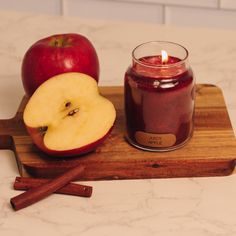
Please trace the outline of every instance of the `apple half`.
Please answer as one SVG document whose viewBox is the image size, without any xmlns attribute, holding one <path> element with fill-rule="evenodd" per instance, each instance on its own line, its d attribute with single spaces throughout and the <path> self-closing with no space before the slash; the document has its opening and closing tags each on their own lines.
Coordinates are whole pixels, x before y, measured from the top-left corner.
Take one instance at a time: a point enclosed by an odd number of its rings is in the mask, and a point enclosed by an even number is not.
<svg viewBox="0 0 236 236">
<path fill-rule="evenodd" d="M 41 84 L 30 98 L 25 108 L 23 115 L 23 119 L 26 127 L 33 141 L 40 150 L 50 155 L 57 156 L 72 156 L 84 154 L 93 150 L 105 140 L 111 131 L 115 121 L 116 113 L 114 106 L 110 101 L 99 94 L 97 82 L 91 77 L 82 73 L 73 72 L 58 75 L 53 77 Z"/>
</svg>

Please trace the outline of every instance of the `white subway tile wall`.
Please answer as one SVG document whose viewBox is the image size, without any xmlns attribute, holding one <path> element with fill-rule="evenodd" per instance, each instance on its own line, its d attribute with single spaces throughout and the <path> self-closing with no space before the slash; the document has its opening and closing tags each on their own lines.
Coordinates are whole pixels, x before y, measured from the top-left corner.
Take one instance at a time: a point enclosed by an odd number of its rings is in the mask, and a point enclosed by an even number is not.
<svg viewBox="0 0 236 236">
<path fill-rule="evenodd" d="M 236 0 L 221 0 L 220 2 L 220 6 L 221 8 L 230 9 L 236 9 Z"/>
<path fill-rule="evenodd" d="M 124 2 L 130 1 L 128 2 L 135 2 L 152 3 L 161 4 L 165 6 L 166 5 L 186 6 L 199 7 L 210 7 L 214 8 L 218 6 L 219 1 L 217 0 L 120 0 Z M 115 1 L 120 1 L 118 0 L 112 0 Z M 233 1 L 235 0 L 231 0 Z"/>
<path fill-rule="evenodd" d="M 223 29 L 236 29 L 236 0 L 46 0 L 42 1 L 34 0 L 0 0 L 0 10 L 28 11 L 33 12 L 50 14 L 87 17 L 92 17 L 106 19 L 110 19 L 127 20 L 147 22 L 162 24 L 187 26 L 194 27 L 220 28 Z"/>
<path fill-rule="evenodd" d="M 166 7 L 165 23 L 170 25 L 173 24 L 183 26 L 189 26 L 204 27 L 215 28 L 236 29 L 236 11 L 227 11 L 216 9 L 191 8 L 183 7 L 175 7 L 170 6 Z"/>
<path fill-rule="evenodd" d="M 50 14 L 59 15 L 62 13 L 62 1 L 60 0 L 45 0 L 41 1 L 35 0 L 0 0 L 0 10 L 7 10 L 20 11 L 29 12 L 27 11 L 33 12 Z"/>
<path fill-rule="evenodd" d="M 113 1 L 105 0 L 101 1 L 89 0 L 65 0 L 64 3 L 65 12 L 64 10 L 65 15 L 69 15 L 76 16 L 102 18 L 109 19 L 130 20 L 148 22 L 164 23 L 163 18 L 164 14 L 163 13 L 164 7 L 160 5 L 148 3 L 148 4 L 133 2 L 123 1 Z"/>
</svg>

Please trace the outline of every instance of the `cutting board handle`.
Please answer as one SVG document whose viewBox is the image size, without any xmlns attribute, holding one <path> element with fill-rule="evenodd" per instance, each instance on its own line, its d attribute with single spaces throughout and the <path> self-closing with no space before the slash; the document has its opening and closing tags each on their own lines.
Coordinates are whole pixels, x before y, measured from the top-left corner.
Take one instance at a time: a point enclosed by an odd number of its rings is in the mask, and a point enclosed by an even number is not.
<svg viewBox="0 0 236 236">
<path fill-rule="evenodd" d="M 14 149 L 13 140 L 13 136 L 24 135 L 26 134 L 25 126 L 24 126 L 22 118 L 22 113 L 26 104 L 28 99 L 25 97 L 24 97 L 21 102 L 18 109 L 16 114 L 13 118 L 9 119 L 0 119 L 0 149 L 9 149 L 13 150 Z"/>
<path fill-rule="evenodd" d="M 0 135 L 0 149 L 8 149 L 13 150 L 14 148 L 13 141 L 13 137 L 10 135 Z"/>
</svg>

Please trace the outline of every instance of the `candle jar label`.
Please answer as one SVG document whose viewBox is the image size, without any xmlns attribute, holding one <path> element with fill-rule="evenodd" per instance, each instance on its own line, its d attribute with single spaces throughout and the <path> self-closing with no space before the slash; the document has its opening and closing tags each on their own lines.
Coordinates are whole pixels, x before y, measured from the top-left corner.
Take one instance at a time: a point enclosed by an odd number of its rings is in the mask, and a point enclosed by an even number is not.
<svg viewBox="0 0 236 236">
<path fill-rule="evenodd" d="M 170 147 L 174 145 L 176 141 L 176 136 L 173 134 L 157 134 L 149 133 L 141 131 L 137 131 L 135 134 L 135 138 L 138 143 L 144 146 L 153 147 Z"/>
</svg>

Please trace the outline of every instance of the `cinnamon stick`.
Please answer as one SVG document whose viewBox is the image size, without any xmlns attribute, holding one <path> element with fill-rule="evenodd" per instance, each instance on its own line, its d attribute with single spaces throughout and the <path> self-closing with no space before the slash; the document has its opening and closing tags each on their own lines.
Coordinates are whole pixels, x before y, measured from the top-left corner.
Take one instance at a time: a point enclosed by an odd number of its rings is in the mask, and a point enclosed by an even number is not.
<svg viewBox="0 0 236 236">
<path fill-rule="evenodd" d="M 68 183 L 68 184 L 54 192 L 57 193 L 71 195 L 85 197 L 91 197 L 92 193 L 92 188 L 93 187 L 84 185 L 72 183 Z M 51 180 L 47 179 L 32 178 L 24 177 L 17 177 L 16 176 L 15 181 L 13 186 L 15 190 L 29 190 L 29 189 L 37 187 Z"/>
<path fill-rule="evenodd" d="M 14 210 L 19 210 L 39 201 L 48 196 L 57 190 L 61 188 L 70 182 L 74 180 L 79 177 L 84 170 L 84 166 L 75 166 L 77 167 L 71 169 L 60 176 L 47 182 L 43 184 L 38 187 L 33 188 L 21 194 L 10 199 L 10 202 Z"/>
</svg>

